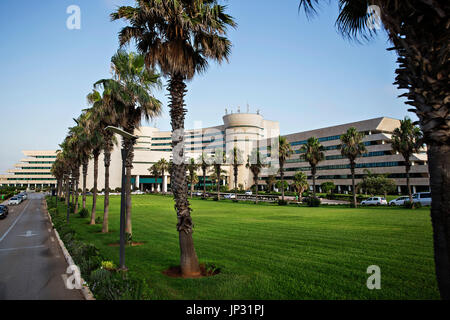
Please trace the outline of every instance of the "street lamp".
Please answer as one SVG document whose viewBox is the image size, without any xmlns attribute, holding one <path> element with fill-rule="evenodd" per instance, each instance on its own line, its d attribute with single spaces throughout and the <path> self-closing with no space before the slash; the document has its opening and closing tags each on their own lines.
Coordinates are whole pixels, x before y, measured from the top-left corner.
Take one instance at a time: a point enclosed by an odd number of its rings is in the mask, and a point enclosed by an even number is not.
<svg viewBox="0 0 450 320">
<path fill-rule="evenodd" d="M 125 210 L 126 204 L 125 192 L 126 178 L 126 174 L 125 170 L 126 166 L 126 160 L 130 151 L 128 146 L 128 148 L 122 148 L 121 152 L 122 158 L 122 167 L 121 198 L 120 221 L 120 237 L 119 260 L 119 269 L 123 270 L 127 269 L 125 265 L 125 236 L 126 214 Z M 138 137 L 135 136 L 119 128 L 111 126 L 109 126 L 104 129 L 119 135 L 124 139 L 129 139 L 134 142 Z"/>
</svg>

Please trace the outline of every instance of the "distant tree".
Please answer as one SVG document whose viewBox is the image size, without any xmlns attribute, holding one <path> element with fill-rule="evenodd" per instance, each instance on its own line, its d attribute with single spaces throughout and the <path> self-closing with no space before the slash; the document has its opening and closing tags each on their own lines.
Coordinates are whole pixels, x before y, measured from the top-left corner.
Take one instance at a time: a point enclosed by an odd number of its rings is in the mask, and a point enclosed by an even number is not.
<svg viewBox="0 0 450 320">
<path fill-rule="evenodd" d="M 317 167 L 317 164 L 325 159 L 325 156 L 323 151 L 323 147 L 319 141 L 316 137 L 310 137 L 307 141 L 305 145 L 303 145 L 301 149 L 304 153 L 304 159 L 309 162 L 311 168 L 311 172 L 313 179 L 313 197 L 316 198 L 316 188 L 315 179 Z"/>
<path fill-rule="evenodd" d="M 268 189 L 269 192 L 273 191 L 273 187 L 275 186 L 276 182 L 276 176 L 274 175 L 269 175 L 266 181 Z"/>
<path fill-rule="evenodd" d="M 278 155 L 279 159 L 280 173 L 281 180 L 283 183 L 284 179 L 284 165 L 287 159 L 293 154 L 293 150 L 290 144 L 285 137 L 279 136 L 279 146 Z M 284 188 L 282 188 L 282 200 L 284 203 L 284 192 Z"/>
<path fill-rule="evenodd" d="M 157 189 L 158 179 L 161 173 L 161 170 L 158 162 L 154 163 L 148 170 L 154 177 L 155 180 L 154 187 L 155 192 L 157 192 Z"/>
<path fill-rule="evenodd" d="M 327 193 L 331 193 L 336 187 L 334 183 L 332 182 L 325 182 L 321 184 L 321 186 L 322 192 Z"/>
<path fill-rule="evenodd" d="M 276 185 L 275 183 L 277 189 L 281 191 L 283 193 L 288 189 L 289 185 L 287 181 L 281 180 L 276 181 Z"/>
<path fill-rule="evenodd" d="M 217 183 L 217 197 L 219 201 L 220 199 L 220 178 L 221 180 L 223 169 L 222 171 L 222 166 L 226 165 L 226 153 L 221 149 L 216 149 L 214 154 L 211 159 L 212 161 L 212 165 L 214 169 L 214 172 L 218 180 Z"/>
<path fill-rule="evenodd" d="M 364 133 L 357 131 L 355 127 L 352 127 L 347 130 L 347 132 L 340 137 L 341 143 L 341 155 L 349 159 L 352 178 L 353 203 L 353 207 L 357 207 L 356 193 L 355 182 L 355 176 L 356 158 L 367 152 L 365 145 L 362 141 L 365 137 Z"/>
<path fill-rule="evenodd" d="M 203 198 L 207 197 L 206 196 L 206 175 L 207 171 L 210 166 L 210 159 L 207 155 L 206 153 L 202 152 L 202 153 L 199 158 L 200 168 L 202 169 L 203 185 Z"/>
<path fill-rule="evenodd" d="M 238 174 L 239 166 L 243 165 L 243 160 L 242 151 L 236 146 L 234 146 L 229 155 L 230 161 L 233 168 L 234 182 L 234 190 L 236 191 L 238 187 Z"/>
<path fill-rule="evenodd" d="M 259 176 L 263 167 L 265 166 L 262 161 L 262 157 L 260 151 L 259 153 L 259 149 L 254 149 L 248 157 L 247 159 L 246 168 L 250 170 L 252 172 L 255 188 L 256 186 L 256 199 L 255 203 L 258 203 L 258 182 Z"/>
<path fill-rule="evenodd" d="M 199 167 L 199 166 L 195 161 L 193 158 L 191 158 L 187 166 L 188 172 L 188 178 L 190 185 L 190 196 L 192 199 L 195 184 L 198 183 L 198 177 L 196 172 Z"/>
<path fill-rule="evenodd" d="M 302 199 L 302 193 L 308 188 L 307 175 L 301 171 L 297 171 L 294 176 L 292 185 L 296 190 L 298 194 L 300 202 Z"/>
</svg>

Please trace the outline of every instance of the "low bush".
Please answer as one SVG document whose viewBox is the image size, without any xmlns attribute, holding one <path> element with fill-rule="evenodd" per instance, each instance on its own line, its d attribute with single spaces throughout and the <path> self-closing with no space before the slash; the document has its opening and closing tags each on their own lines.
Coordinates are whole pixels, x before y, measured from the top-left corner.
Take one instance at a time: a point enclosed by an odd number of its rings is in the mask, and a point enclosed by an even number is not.
<svg viewBox="0 0 450 320">
<path fill-rule="evenodd" d="M 89 213 L 87 209 L 86 208 L 82 208 L 79 212 L 79 214 L 80 218 L 84 218 L 88 217 Z"/>
<path fill-rule="evenodd" d="M 278 205 L 281 206 L 285 206 L 289 203 L 285 200 L 280 200 L 282 199 L 278 200 Z"/>
<path fill-rule="evenodd" d="M 319 198 L 315 197 L 308 197 L 304 199 L 304 202 L 310 207 L 319 207 L 321 203 L 321 200 Z"/>
<path fill-rule="evenodd" d="M 95 224 L 102 224 L 103 222 L 102 218 L 100 217 L 96 217 L 95 222 Z"/>
<path fill-rule="evenodd" d="M 404 205 L 403 206 L 408 209 L 414 209 L 421 208 L 422 206 L 420 202 L 412 202 L 412 203 L 408 200 L 409 201 L 404 201 Z"/>
</svg>

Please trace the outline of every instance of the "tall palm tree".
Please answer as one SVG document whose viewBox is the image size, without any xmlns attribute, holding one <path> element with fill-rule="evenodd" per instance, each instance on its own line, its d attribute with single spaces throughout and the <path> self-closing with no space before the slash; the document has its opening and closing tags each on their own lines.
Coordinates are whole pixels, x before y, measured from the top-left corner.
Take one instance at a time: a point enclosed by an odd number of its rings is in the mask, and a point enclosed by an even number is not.
<svg viewBox="0 0 450 320">
<path fill-rule="evenodd" d="M 319 162 L 324 161 L 325 157 L 323 150 L 323 146 L 320 144 L 319 140 L 315 137 L 310 137 L 307 141 L 305 145 L 300 149 L 305 153 L 299 157 L 304 157 L 309 163 L 311 168 L 311 172 L 313 180 L 313 197 L 316 198 L 316 183 L 315 178 L 317 170 L 317 166 Z"/>
<path fill-rule="evenodd" d="M 257 205 L 258 201 L 258 184 L 259 176 L 263 167 L 265 166 L 263 162 L 262 161 L 262 157 L 260 152 L 258 148 L 252 151 L 250 155 L 248 155 L 246 166 L 246 168 L 250 170 L 252 172 L 254 183 L 254 184 L 256 188 L 255 196 L 256 194 L 256 200 L 255 202 Z"/>
<path fill-rule="evenodd" d="M 279 136 L 279 147 L 278 154 L 280 171 L 281 183 L 283 186 L 284 182 L 284 165 L 287 159 L 293 154 L 293 150 L 290 143 L 289 143 L 285 137 Z M 284 203 L 284 188 L 282 188 L 282 200 Z"/>
<path fill-rule="evenodd" d="M 302 193 L 308 188 L 307 175 L 301 171 L 297 171 L 299 172 L 296 172 L 293 178 L 293 181 L 292 186 L 297 190 L 300 202 L 302 199 Z"/>
<path fill-rule="evenodd" d="M 355 127 L 352 127 L 347 130 L 347 132 L 340 137 L 341 143 L 341 155 L 349 159 L 352 178 L 353 205 L 353 207 L 357 207 L 356 195 L 355 180 L 355 176 L 356 158 L 367 152 L 367 150 L 363 142 L 365 136 L 363 132 L 358 132 Z"/>
<path fill-rule="evenodd" d="M 449 96 L 448 73 L 450 63 L 448 58 L 450 35 L 448 31 L 448 20 L 450 9 L 450 2 L 446 1 L 380 0 L 375 0 L 370 3 L 379 6 L 382 24 L 394 46 L 389 50 L 395 50 L 398 55 L 398 63 L 396 83 L 399 89 L 404 89 L 408 91 L 401 95 L 408 99 L 407 104 L 412 105 L 415 109 L 410 110 L 417 114 L 427 148 L 430 174 L 430 184 L 432 195 L 431 215 L 433 230 L 435 254 L 435 262 L 438 285 L 442 299 L 450 299 L 450 239 L 449 235 L 450 197 L 449 187 L 450 183 L 449 165 L 450 153 L 450 140 L 448 119 L 449 115 Z M 337 23 L 339 29 L 345 36 L 356 38 L 361 35 L 367 39 L 374 34 L 368 25 L 367 1 L 349 0 L 342 0 L 339 7 L 340 11 Z M 300 4 L 309 12 L 314 12 L 314 7 L 320 0 L 300 0 Z"/>
<path fill-rule="evenodd" d="M 273 187 L 276 183 L 276 175 L 269 175 L 267 178 L 266 182 L 267 184 L 268 190 L 269 192 L 273 191 Z"/>
<path fill-rule="evenodd" d="M 226 157 L 226 153 L 221 149 L 216 149 L 214 154 L 212 158 L 212 165 L 214 169 L 214 172 L 216 176 L 217 180 L 216 189 L 217 187 L 217 199 L 220 200 L 220 190 L 221 174 L 223 170 L 222 167 L 227 164 L 226 163 L 227 161 Z"/>
<path fill-rule="evenodd" d="M 168 90 L 170 94 L 170 111 L 173 134 L 172 141 L 174 156 L 174 165 L 172 170 L 171 183 L 176 188 L 172 187 L 178 219 L 177 229 L 179 233 L 181 254 L 180 259 L 182 273 L 184 277 L 196 276 L 200 274 L 200 269 L 192 238 L 193 226 L 187 194 L 187 188 L 186 171 L 184 157 L 184 119 L 186 112 L 184 108 L 184 96 L 186 92 L 186 81 L 192 79 L 196 74 L 206 71 L 209 59 L 220 62 L 227 60 L 231 50 L 231 42 L 225 37 L 228 26 L 235 26 L 233 18 L 225 13 L 225 7 L 212 0 L 143 0 L 137 2 L 135 7 L 123 6 L 111 15 L 113 20 L 124 19 L 128 21 L 130 25 L 122 29 L 119 35 L 120 44 L 124 45 L 135 39 L 139 51 L 145 55 L 146 62 L 148 67 L 159 66 L 163 75 L 169 78 Z"/>
<path fill-rule="evenodd" d="M 210 166 L 210 159 L 207 155 L 206 153 L 202 152 L 202 153 L 199 158 L 199 160 L 200 166 L 202 170 L 203 184 L 203 198 L 207 197 L 206 196 L 206 175 L 207 171 Z"/>
<path fill-rule="evenodd" d="M 407 186 L 409 198 L 410 202 L 413 203 L 410 182 L 410 177 L 409 173 L 411 168 L 411 163 L 410 159 L 413 154 L 418 152 L 423 145 L 423 136 L 421 131 L 419 127 L 415 126 L 409 118 L 405 117 L 404 120 L 400 120 L 400 127 L 395 129 L 392 135 L 391 141 L 392 149 L 395 151 L 400 153 L 404 157 L 405 163 L 405 167 Z"/>
<path fill-rule="evenodd" d="M 94 84 L 94 89 L 100 86 L 110 94 L 115 102 L 115 109 L 117 113 L 118 124 L 127 132 L 134 135 L 135 130 L 139 128 L 143 117 L 148 120 L 161 114 L 161 102 L 151 95 L 151 90 L 160 85 L 159 79 L 159 75 L 155 73 L 153 69 L 145 66 L 144 60 L 144 56 L 119 50 L 111 59 L 111 64 L 113 72 L 113 79 L 103 79 Z M 126 181 L 125 185 L 126 201 L 126 233 L 132 236 L 131 209 L 131 171 L 133 167 L 134 151 L 134 146 L 135 140 L 124 138 L 122 144 L 123 149 L 127 151 L 126 168 Z"/>
<path fill-rule="evenodd" d="M 234 188 L 235 192 L 237 192 L 238 186 L 238 171 L 240 166 L 243 165 L 243 158 L 242 151 L 236 146 L 234 146 L 232 150 L 229 153 L 229 157 L 231 160 L 231 164 L 233 168 L 234 182 Z"/>
<path fill-rule="evenodd" d="M 111 154 L 115 144 L 117 144 L 117 141 L 114 135 L 110 130 L 106 130 L 106 127 L 111 126 L 116 126 L 118 122 L 115 107 L 115 103 L 108 91 L 104 91 L 101 93 L 94 89 L 87 97 L 88 102 L 92 105 L 91 111 L 91 115 L 88 122 L 88 128 L 91 133 L 98 132 L 101 136 L 103 141 L 104 165 L 105 169 L 104 184 L 105 188 L 104 197 L 104 209 L 103 218 L 102 233 L 109 233 L 109 205 L 110 183 L 110 174 Z"/>
<path fill-rule="evenodd" d="M 199 167 L 199 166 L 195 161 L 195 159 L 191 158 L 187 166 L 188 172 L 189 182 L 191 186 L 190 191 L 190 196 L 192 199 L 195 184 L 198 183 L 198 177 L 196 173 L 196 172 Z"/>
</svg>

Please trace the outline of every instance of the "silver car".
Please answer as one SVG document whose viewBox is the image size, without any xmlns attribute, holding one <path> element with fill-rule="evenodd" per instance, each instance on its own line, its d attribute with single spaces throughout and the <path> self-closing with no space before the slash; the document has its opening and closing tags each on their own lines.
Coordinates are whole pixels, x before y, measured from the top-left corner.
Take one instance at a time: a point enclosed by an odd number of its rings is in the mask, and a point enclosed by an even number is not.
<svg viewBox="0 0 450 320">
<path fill-rule="evenodd" d="M 423 206 L 430 206 L 432 201 L 430 192 L 420 192 L 422 193 L 417 193 L 413 194 L 413 202 L 415 203 L 419 203 Z"/>
<path fill-rule="evenodd" d="M 400 206 L 404 205 L 405 201 L 408 201 L 409 199 L 409 197 L 407 196 L 401 196 L 401 197 L 391 200 L 389 203 L 390 206 Z"/>
<path fill-rule="evenodd" d="M 385 198 L 381 197 L 371 197 L 371 198 L 361 201 L 361 205 L 387 205 L 387 202 Z"/>
</svg>

